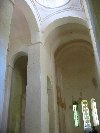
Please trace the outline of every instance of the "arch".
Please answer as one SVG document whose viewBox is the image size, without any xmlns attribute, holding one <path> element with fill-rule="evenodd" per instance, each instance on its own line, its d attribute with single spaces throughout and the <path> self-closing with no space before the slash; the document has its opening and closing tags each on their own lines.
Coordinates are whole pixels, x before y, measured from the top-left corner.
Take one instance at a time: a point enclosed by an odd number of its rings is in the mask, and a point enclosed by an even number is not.
<svg viewBox="0 0 100 133">
<path fill-rule="evenodd" d="M 13 132 L 20 133 L 24 133 L 25 131 L 25 112 L 26 98 L 26 94 L 27 78 L 27 68 L 28 56 L 24 54 L 18 54 L 15 59 L 14 61 L 14 65 L 12 73 L 11 89 L 10 96 L 9 110 L 8 123 L 8 133 L 15 133 Z"/>
<path fill-rule="evenodd" d="M 17 59 L 23 56 L 27 56 L 29 55 L 25 52 L 21 51 L 19 52 L 18 52 L 11 57 L 11 61 L 10 64 L 13 68 L 14 66 L 14 65 Z"/>
<path fill-rule="evenodd" d="M 31 34 L 31 41 L 33 37 L 33 34 L 37 34 L 40 30 L 38 17 L 36 12 L 35 9 L 34 9 L 32 4 L 31 1 L 26 0 L 22 1 L 24 0 L 17 1 L 17 0 L 15 2 L 15 6 L 16 6 L 21 10 L 25 17 L 27 21 Z"/>
<path fill-rule="evenodd" d="M 65 44 L 67 44 L 71 42 L 79 40 L 84 41 L 88 42 L 86 43 L 91 43 L 90 39 L 89 41 L 90 38 L 88 36 L 88 38 L 84 35 L 78 34 L 76 33 L 77 36 L 74 35 L 76 34 L 74 34 L 68 38 L 65 37 L 67 36 L 63 36 L 56 41 L 55 40 L 55 44 L 53 48 L 52 49 L 53 53 L 55 53 L 58 48 Z M 65 40 L 62 42 L 61 44 L 61 40 Z M 78 36 L 80 37 L 77 37 Z"/>
<path fill-rule="evenodd" d="M 46 46 L 52 48 L 50 50 L 51 61 L 52 59 L 54 62 L 54 69 L 56 70 L 55 75 L 59 75 L 55 77 L 57 78 L 56 79 L 55 83 L 58 87 L 59 86 L 61 82 L 61 87 L 63 86 L 63 82 L 65 83 L 62 78 L 62 73 L 60 71 L 64 71 L 63 68 L 65 62 L 67 65 L 66 57 L 70 60 L 69 55 L 72 55 L 72 60 L 75 53 L 77 53 L 78 50 L 79 52 L 80 57 L 84 57 L 83 59 L 83 63 L 87 56 L 89 62 L 92 57 L 94 58 L 92 54 L 93 54 L 91 42 L 91 38 L 89 36 L 89 31 L 88 26 L 86 22 L 86 21 L 81 18 L 68 17 L 68 20 L 64 18 L 64 19 L 57 20 L 58 22 L 55 21 L 55 22 L 50 25 L 49 26 L 51 27 L 47 27 L 46 32 L 44 33 L 48 34 L 44 37 L 46 38 L 45 45 Z M 76 33 L 70 33 L 71 32 L 72 32 L 72 27 L 69 27 L 69 29 L 66 28 L 65 34 L 61 34 L 62 32 L 62 28 L 64 24 L 70 24 L 74 25 L 75 24 L 79 25 L 83 27 L 84 28 L 79 30 L 86 30 L 86 33 L 88 34 L 84 34 L 84 32 L 80 34 L 80 31 L 78 34 L 78 30 Z M 59 52 L 60 50 L 60 54 L 58 51 L 58 56 L 60 56 L 60 58 L 55 58 L 54 57 L 54 55 L 58 48 Z M 59 115 L 59 112 L 58 110 L 58 115 L 62 121 L 59 122 L 63 122 L 63 121 L 62 112 L 60 117 Z M 53 37 L 51 40 L 51 42 L 48 40 L 51 36 L 51 38 Z M 67 130 L 66 129 L 66 128 L 64 129 L 62 124 L 62 130 Z M 79 69 L 82 70 L 86 70 L 80 67 Z M 83 78 L 84 76 L 83 74 L 82 77 L 80 73 L 80 75 L 78 75 Z M 69 77 L 68 82 L 71 82 L 70 78 Z M 78 42 L 84 42 L 81 44 L 77 43 Z M 67 30 L 71 31 L 67 34 Z M 54 38 L 53 35 L 53 33 L 56 34 Z M 64 112 L 65 116 L 68 113 Z M 69 65 L 68 68 L 69 70 L 70 63 L 69 61 Z M 65 97 L 63 96 L 62 98 L 63 100 L 66 96 Z M 92 64 L 86 64 L 87 66 Z M 78 82 L 78 80 L 75 80 L 75 82 Z M 78 54 L 77 54 L 75 58 L 79 55 Z M 82 64 L 78 61 L 80 65 Z M 76 70 L 77 68 L 77 63 L 76 65 Z M 62 66 L 60 70 L 60 65 Z M 93 73 L 95 73 L 95 70 L 93 69 L 94 70 Z M 63 50 L 67 50 L 63 52 Z M 63 58 L 63 62 L 61 61 Z M 92 67 L 95 67 L 95 63 L 94 66 Z M 68 37 L 68 38 L 66 37 L 67 35 Z M 66 73 L 65 77 L 67 75 Z M 76 88 L 78 87 L 76 86 L 75 86 Z M 67 118 L 66 116 L 65 120 Z M 66 124 L 68 122 L 67 120 Z M 65 55 L 66 55 L 68 56 L 64 56 Z M 94 59 L 93 62 L 94 64 Z M 59 71 L 58 73 L 56 72 Z M 66 81 L 65 78 L 64 80 Z M 77 50 L 76 48 L 77 46 Z M 91 61 L 90 63 L 92 63 Z M 58 78 L 58 82 L 57 80 Z M 63 91 L 62 94 L 63 95 Z M 58 126 L 60 127 L 60 125 Z M 63 132 L 65 131 L 61 131 Z M 76 45 L 75 43 L 76 42 Z M 53 48 L 54 47 L 56 48 Z M 63 63 L 63 66 L 62 65 Z M 73 70 L 74 72 L 74 69 Z M 87 84 L 88 86 L 88 83 Z M 59 107 L 58 108 L 59 110 Z"/>
<path fill-rule="evenodd" d="M 83 41 L 87 41 L 86 42 L 91 44 L 91 39 L 89 35 L 89 29 L 85 26 L 82 24 L 72 22 L 74 23 L 71 23 L 69 22 L 65 24 L 57 27 L 52 30 L 48 35 L 45 40 L 45 45 L 49 46 L 51 50 L 52 53 L 54 54 L 59 47 L 62 47 L 62 45 L 67 44 L 71 42 L 79 40 Z M 92 45 L 91 46 L 92 48 Z"/>
<path fill-rule="evenodd" d="M 88 29 L 89 27 L 86 20 L 78 16 L 75 16 L 73 13 L 73 16 L 63 17 L 64 18 L 59 18 L 51 22 L 48 26 L 44 28 L 44 35 L 45 41 L 48 36 L 49 36 L 52 31 L 58 27 L 68 23 L 74 23 L 72 24 L 76 23 L 74 24 L 79 24 L 83 26 Z"/>
<path fill-rule="evenodd" d="M 92 96 L 96 95 L 95 94 L 93 95 L 94 92 L 97 91 L 96 88 L 94 90 L 94 86 L 92 82 L 92 78 L 95 77 L 97 83 L 97 81 L 95 71 L 95 63 L 93 54 L 92 45 L 88 42 L 81 40 L 77 40 L 75 44 L 75 39 L 72 43 L 72 41 L 67 44 L 66 46 L 66 44 L 61 47 L 58 47 L 57 56 L 55 57 L 56 75 L 56 79 L 57 86 L 60 86 L 61 90 L 61 98 L 64 99 L 64 98 L 67 100 L 65 100 L 67 104 L 67 111 L 63 112 L 66 114 L 66 123 L 70 122 L 71 123 L 73 122 L 73 118 L 71 115 L 70 110 L 71 102 L 69 102 L 74 99 L 77 99 L 79 91 L 81 93 L 82 91 L 83 96 L 82 98 L 86 96 L 88 98 L 89 98 L 88 95 L 85 94 L 84 93 L 85 88 L 88 94 L 90 90 L 92 92 Z M 70 123 L 70 125 L 67 126 L 67 131 L 70 132 L 81 132 L 76 130 Z M 58 107 L 59 111 L 59 117 L 60 117 L 59 121 L 61 121 L 58 123 L 62 123 L 63 121 L 62 111 L 61 108 Z M 64 129 L 62 124 L 59 124 L 60 130 L 64 132 Z M 87 90 L 86 88 L 88 88 L 88 92 Z M 79 42 L 84 41 L 81 43 Z M 87 77 L 84 76 L 88 75 L 87 76 Z M 97 94 L 99 93 L 97 92 L 96 92 Z M 81 127 L 79 130 L 81 129 L 82 131 Z M 68 99 L 70 98 L 71 100 Z M 66 131 L 66 128 L 65 129 Z"/>
<path fill-rule="evenodd" d="M 65 56 L 63 55 L 66 50 L 67 53 L 65 54 L 71 54 L 69 53 L 73 51 L 73 49 L 79 49 L 83 51 L 84 51 L 85 54 L 89 55 L 93 55 L 93 50 L 91 44 L 89 42 L 81 40 L 76 40 L 72 41 L 68 42 L 69 43 L 65 45 L 64 43 L 61 47 L 57 47 L 59 48 L 55 51 L 55 56 L 58 56 L 55 58 L 59 58 L 59 56 L 62 57 L 60 56 Z"/>
</svg>

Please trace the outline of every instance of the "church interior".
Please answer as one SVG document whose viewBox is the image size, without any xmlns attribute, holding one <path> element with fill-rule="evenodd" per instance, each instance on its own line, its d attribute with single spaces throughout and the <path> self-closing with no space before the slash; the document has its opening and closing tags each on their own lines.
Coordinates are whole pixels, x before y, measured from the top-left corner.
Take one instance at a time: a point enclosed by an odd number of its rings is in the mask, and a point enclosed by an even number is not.
<svg viewBox="0 0 100 133">
<path fill-rule="evenodd" d="M 100 40 L 100 0 L 28 0 L 0 0 L 0 133 L 99 133 L 100 131 L 100 84 Z"/>
</svg>

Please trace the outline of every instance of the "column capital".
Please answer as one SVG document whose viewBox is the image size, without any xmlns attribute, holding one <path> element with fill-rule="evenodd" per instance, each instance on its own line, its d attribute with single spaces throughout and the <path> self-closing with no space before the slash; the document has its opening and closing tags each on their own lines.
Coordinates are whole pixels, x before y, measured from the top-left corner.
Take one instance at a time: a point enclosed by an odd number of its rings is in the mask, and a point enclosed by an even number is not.
<svg viewBox="0 0 100 133">
<path fill-rule="evenodd" d="M 37 45 L 38 44 L 42 45 L 44 44 L 40 41 L 36 41 L 38 42 L 32 43 L 28 46 Z"/>
</svg>

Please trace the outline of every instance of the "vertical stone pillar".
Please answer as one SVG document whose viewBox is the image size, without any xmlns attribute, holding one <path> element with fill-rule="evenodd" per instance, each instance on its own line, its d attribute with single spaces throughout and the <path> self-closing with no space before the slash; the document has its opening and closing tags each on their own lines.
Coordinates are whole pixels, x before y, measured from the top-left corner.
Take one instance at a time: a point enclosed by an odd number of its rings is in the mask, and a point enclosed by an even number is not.
<svg viewBox="0 0 100 133">
<path fill-rule="evenodd" d="M 87 19 L 88 24 L 89 26 L 91 38 L 93 45 L 92 44 L 93 48 L 94 54 L 96 65 L 97 74 L 98 78 L 97 76 L 98 80 L 99 87 L 100 85 L 100 67 L 99 69 L 100 65 L 100 45 L 99 47 L 100 40 L 98 35 L 97 37 L 98 34 L 96 32 L 99 27 L 97 29 L 96 25 L 97 26 L 94 19 L 95 19 L 94 16 L 93 9 L 92 8 L 91 1 L 89 0 L 84 0 L 83 2 L 84 6 Z"/>
<path fill-rule="evenodd" d="M 1 133 L 1 122 L 3 115 L 2 117 L 3 106 L 4 94 L 5 82 L 6 66 L 6 61 L 7 51 L 9 40 L 10 27 L 12 14 L 13 10 L 13 5 L 11 1 L 9 0 L 0 0 L 0 133 Z"/>
<path fill-rule="evenodd" d="M 47 98 L 48 100 L 47 95 L 46 80 L 47 78 L 45 72 L 45 51 L 43 45 L 40 43 L 36 43 L 36 44 L 29 46 L 28 53 L 28 61 L 27 76 L 27 80 L 26 97 L 26 104 L 25 121 L 25 125 L 26 133 L 49 133 L 49 131 L 48 124 L 49 126 L 48 119 L 48 109 L 47 102 L 48 104 Z"/>
<path fill-rule="evenodd" d="M 9 65 L 7 67 L 7 75 L 5 87 L 5 93 L 4 98 L 3 111 L 2 116 L 3 114 L 2 121 L 2 126 L 1 130 L 2 128 L 2 133 L 7 133 L 7 128 L 8 120 L 8 116 L 9 110 L 8 112 L 9 108 L 10 95 L 11 89 L 11 85 L 12 77 L 13 67 Z"/>
</svg>

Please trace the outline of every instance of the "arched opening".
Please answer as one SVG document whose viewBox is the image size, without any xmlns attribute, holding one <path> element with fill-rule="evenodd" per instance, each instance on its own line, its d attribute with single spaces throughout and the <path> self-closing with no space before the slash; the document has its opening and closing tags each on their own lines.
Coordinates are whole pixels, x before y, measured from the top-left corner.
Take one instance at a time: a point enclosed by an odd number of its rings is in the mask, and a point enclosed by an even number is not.
<svg viewBox="0 0 100 133">
<path fill-rule="evenodd" d="M 8 126 L 10 128 L 9 131 L 10 133 L 11 129 L 12 126 L 11 126 L 8 119 L 11 115 L 11 113 L 9 111 L 9 104 L 11 105 L 10 101 L 11 85 L 11 80 L 13 68 L 14 64 L 16 64 L 16 59 L 18 58 L 21 56 L 27 55 L 28 51 L 28 47 L 31 43 L 32 37 L 30 36 L 34 34 L 31 32 L 35 32 L 38 31 L 38 27 L 37 22 L 33 13 L 33 12 L 26 1 L 21 1 L 23 0 L 18 1 L 16 0 L 14 4 L 13 12 L 12 17 L 11 23 L 10 26 L 10 30 L 9 39 L 7 55 L 6 54 L 7 60 L 7 67 L 5 85 L 5 92 L 3 106 L 2 120 L 2 124 L 1 129 L 3 133 L 6 133 L 7 131 Z M 16 58 L 16 55 L 18 55 L 18 57 Z M 21 53 L 21 55 L 18 54 Z M 12 130 L 14 130 L 13 127 Z"/>
<path fill-rule="evenodd" d="M 19 1 L 15 0 L 13 11 L 12 18 L 10 26 L 9 42 L 8 46 L 7 57 L 7 64 L 6 81 L 6 85 L 3 108 L 2 120 L 2 124 L 1 129 L 3 133 L 9 132 L 9 133 L 13 132 L 13 133 L 17 132 L 18 133 L 22 132 L 25 133 L 24 129 L 24 125 L 26 130 L 27 130 L 28 124 L 26 124 L 30 122 L 25 119 L 25 126 L 23 123 L 24 119 L 21 118 L 21 110 L 22 110 L 26 111 L 23 109 L 24 107 L 18 107 L 19 109 L 17 110 L 17 103 L 18 105 L 19 106 L 21 104 L 20 96 L 18 96 L 19 98 L 19 100 L 18 102 L 16 96 L 17 95 L 21 95 L 25 92 L 20 92 L 23 90 L 23 91 L 25 90 L 20 87 L 22 87 L 21 85 L 24 84 L 25 80 L 27 80 L 27 77 L 22 76 L 20 72 L 18 74 L 17 71 L 14 71 L 15 69 L 19 68 L 18 69 L 18 71 L 21 71 L 19 67 L 16 68 L 16 64 L 18 60 L 21 60 L 19 57 L 21 56 L 21 57 L 28 54 L 28 49 L 30 45 L 36 37 L 32 37 L 36 35 L 39 30 L 38 23 L 36 18 L 37 18 L 35 11 L 31 10 L 32 6 L 32 3 L 26 0 L 26 1 L 21 0 Z M 13 72 L 14 78 L 20 77 L 21 78 L 17 79 L 11 81 L 12 74 Z M 26 103 L 26 109 L 27 110 L 30 112 L 31 111 L 27 109 L 28 108 Z M 15 86 L 13 85 L 12 87 L 12 83 L 16 85 Z M 27 66 L 25 61 L 25 67 Z M 24 67 L 22 63 L 21 65 Z M 14 66 L 14 70 L 12 69 Z M 21 89 L 18 91 L 16 90 Z M 27 102 L 27 97 L 26 100 Z M 19 114 L 18 112 L 17 111 L 19 111 Z M 25 59 L 21 59 L 23 60 Z M 22 61 L 18 61 L 20 62 Z M 19 83 L 18 82 L 19 79 Z M 20 86 L 19 85 L 20 82 Z M 27 91 L 26 93 L 28 93 Z M 14 109 L 15 107 L 15 111 Z M 18 114 L 17 116 L 17 112 Z M 26 86 L 25 87 L 26 89 Z"/>
<path fill-rule="evenodd" d="M 60 133 L 67 133 L 65 132 L 74 133 L 72 132 L 77 133 L 84 132 L 84 123 L 83 118 L 81 101 L 83 100 L 87 100 L 88 102 L 90 117 L 91 127 L 93 126 L 91 106 L 90 102 L 92 98 L 95 98 L 96 99 L 99 117 L 100 117 L 99 102 L 100 98 L 99 97 L 98 90 L 98 86 L 97 79 L 95 62 L 93 52 L 92 46 L 89 42 L 81 40 L 75 40 L 74 38 L 74 40 L 64 44 L 64 45 L 58 48 L 58 50 L 56 50 L 55 58 L 56 66 L 56 79 L 58 98 L 59 124 L 59 129 Z M 79 127 L 75 127 L 74 115 L 73 110 L 73 105 L 76 100 L 78 102 L 79 122 Z"/>
<path fill-rule="evenodd" d="M 25 131 L 25 108 L 26 94 L 27 76 L 27 63 L 28 59 L 27 54 L 28 46 L 31 42 L 31 35 L 28 23 L 24 14 L 21 9 L 17 6 L 17 2 L 16 0 L 12 18 L 11 27 L 9 39 L 9 47 L 8 57 L 8 62 L 13 68 L 12 70 L 11 68 L 10 74 L 8 69 L 8 78 L 9 88 L 7 92 L 6 92 L 7 97 L 5 99 L 7 98 L 9 100 L 8 103 L 7 107 L 3 108 L 7 110 L 5 114 L 5 119 L 7 119 L 7 125 L 5 124 L 7 129 L 4 129 L 9 133 L 24 133 Z M 9 94 L 11 95 L 8 95 Z"/>
<path fill-rule="evenodd" d="M 61 133 L 65 133 L 67 132 L 71 133 L 75 132 L 77 133 L 84 132 L 84 126 L 82 110 L 81 101 L 83 100 L 87 100 L 89 105 L 90 113 L 91 128 L 93 126 L 92 119 L 91 105 L 90 102 L 91 98 L 95 98 L 96 99 L 98 111 L 99 111 L 99 100 L 98 87 L 96 73 L 95 63 L 94 59 L 93 52 L 90 45 L 86 42 L 83 42 L 78 40 L 75 42 L 69 43 L 67 47 L 65 46 L 61 49 L 59 51 L 56 55 L 55 60 L 56 58 L 56 67 L 57 87 L 57 91 L 61 93 L 60 94 L 58 97 L 60 100 L 58 106 L 59 104 L 59 111 L 60 125 L 60 129 Z M 78 110 L 80 118 L 79 119 L 79 127 L 75 127 L 74 117 L 73 108 L 73 104 L 76 100 L 78 103 Z M 66 110 L 63 106 L 64 103 L 66 106 Z M 100 113 L 99 116 L 100 118 Z M 59 53 L 59 57 L 58 55 Z M 65 128 L 64 126 L 65 124 Z"/>
<path fill-rule="evenodd" d="M 26 93 L 27 77 L 27 67 L 28 57 L 26 56 L 22 56 L 18 58 L 15 63 L 14 66 L 12 74 L 11 91 L 10 98 L 9 109 L 8 126 L 8 133 L 25 133 L 25 109 L 26 97 Z"/>
<path fill-rule="evenodd" d="M 59 129 L 58 129 L 60 133 L 77 133 L 84 132 L 84 126 L 82 110 L 81 102 L 82 100 L 86 100 L 88 101 L 90 114 L 91 127 L 93 126 L 92 113 L 91 108 L 91 104 L 90 102 L 92 98 L 95 98 L 97 103 L 98 115 L 100 119 L 99 92 L 98 94 L 99 90 L 97 73 L 95 61 L 93 47 L 92 49 L 91 39 L 89 35 L 89 31 L 84 25 L 76 23 L 68 23 L 61 26 L 55 28 L 49 35 L 46 41 L 46 45 L 48 52 L 50 51 L 50 58 L 52 65 L 52 66 L 50 71 L 52 72 L 52 77 L 54 77 L 54 86 L 58 86 L 56 88 L 57 95 L 55 92 L 55 97 L 57 96 L 58 113 L 56 116 L 56 121 L 58 121 Z M 74 118 L 73 108 L 73 104 L 76 100 L 77 101 L 79 105 L 80 125 L 79 127 L 75 127 Z"/>
</svg>

